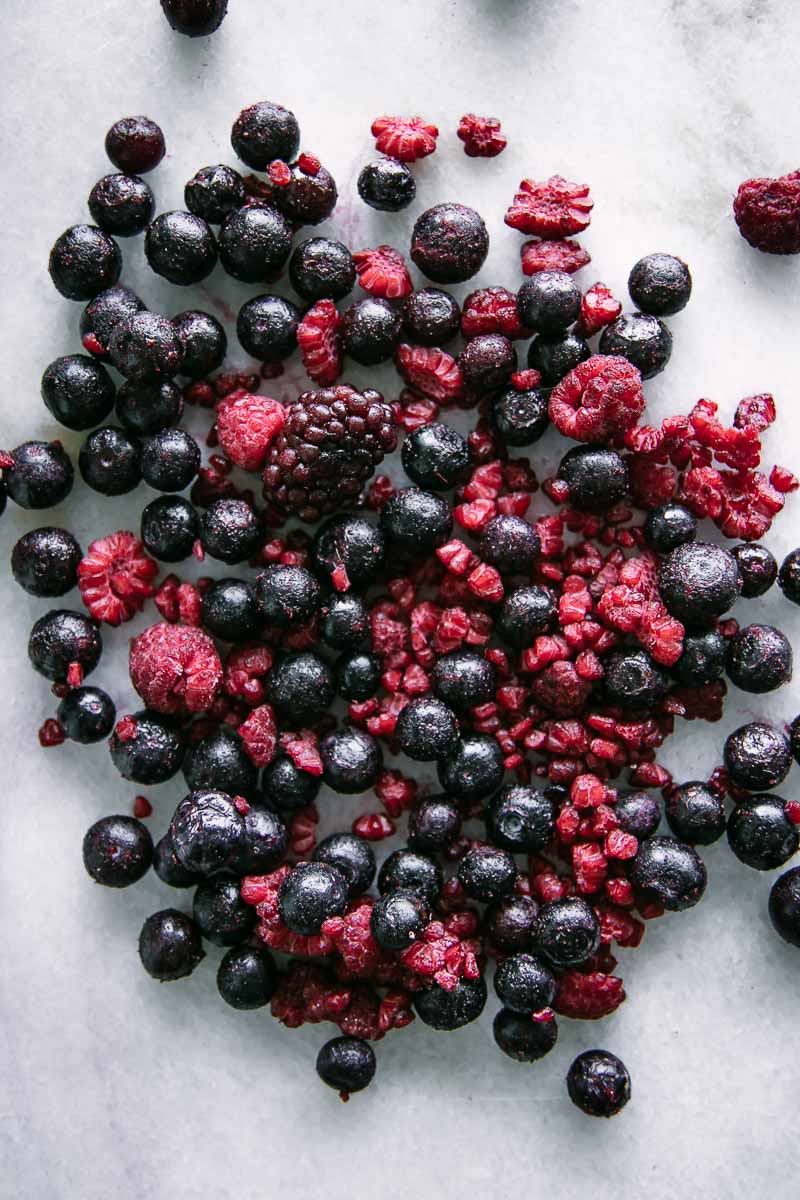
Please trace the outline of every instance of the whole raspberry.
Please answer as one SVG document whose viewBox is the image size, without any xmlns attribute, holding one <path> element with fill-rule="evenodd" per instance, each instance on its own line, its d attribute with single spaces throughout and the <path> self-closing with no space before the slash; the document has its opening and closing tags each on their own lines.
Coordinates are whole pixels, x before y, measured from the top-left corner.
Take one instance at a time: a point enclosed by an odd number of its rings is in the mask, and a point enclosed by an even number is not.
<svg viewBox="0 0 800 1200">
<path fill-rule="evenodd" d="M 582 231 L 589 226 L 593 202 L 590 197 L 588 185 L 572 183 L 559 176 L 552 176 L 545 182 L 522 179 L 520 188 L 506 214 L 504 223 L 522 232 L 546 238 L 563 238 Z"/>
<path fill-rule="evenodd" d="M 521 262 L 523 273 L 529 275 L 544 271 L 560 271 L 571 274 L 585 266 L 591 261 L 590 254 L 576 242 L 565 239 L 560 241 L 542 240 L 533 240 L 524 243 L 521 248 Z"/>
<path fill-rule="evenodd" d="M 145 553 L 142 543 L 131 532 L 121 531 L 93 542 L 77 568 L 78 584 L 84 604 L 92 617 L 114 626 L 130 620 L 143 607 L 145 600 L 155 594 L 154 580 L 158 573 L 157 563 Z"/>
<path fill-rule="evenodd" d="M 200 629 L 163 622 L 149 627 L 131 642 L 129 662 L 131 681 L 148 708 L 161 713 L 199 712 L 208 709 L 222 684 L 222 665 L 212 639 Z"/>
<path fill-rule="evenodd" d="M 403 343 L 398 348 L 396 356 L 396 364 L 398 372 L 405 381 L 424 395 L 442 404 L 451 403 L 460 398 L 463 392 L 463 381 L 460 369 L 454 358 L 446 352 L 436 347 L 413 346 Z"/>
<path fill-rule="evenodd" d="M 217 405 L 217 432 L 221 448 L 230 461 L 248 471 L 258 471 L 263 468 L 269 446 L 285 423 L 285 411 L 282 405 L 269 397 L 236 390 Z"/>
<path fill-rule="evenodd" d="M 501 129 L 500 121 L 493 117 L 483 117 L 470 113 L 461 117 L 456 136 L 464 143 L 465 153 L 471 157 L 496 157 L 506 148 L 507 140 Z"/>
<path fill-rule="evenodd" d="M 398 251 L 387 245 L 381 245 L 374 249 L 368 249 L 352 254 L 361 287 L 374 296 L 392 300 L 405 298 L 412 292 L 412 281 L 403 256 Z"/>
<path fill-rule="evenodd" d="M 424 122 L 421 117 L 398 117 L 384 116 L 376 119 L 372 124 L 371 131 L 376 140 L 376 147 L 378 151 L 403 162 L 413 162 L 434 152 L 438 135 L 437 127 Z"/>
<path fill-rule="evenodd" d="M 741 234 L 750 245 L 763 252 L 777 254 L 800 254 L 800 169 L 777 179 L 763 178 L 749 179 L 741 184 L 733 203 L 734 215 Z"/>
<path fill-rule="evenodd" d="M 564 436 L 580 441 L 598 443 L 618 439 L 636 424 L 645 406 L 639 370 L 623 358 L 615 356 L 594 355 L 576 367 L 554 388 L 549 400 L 549 414 L 552 422 Z"/>
<path fill-rule="evenodd" d="M 512 340 L 532 337 L 532 331 L 525 329 L 521 324 L 519 319 L 516 294 L 502 287 L 489 287 L 471 292 L 465 299 L 462 311 L 461 326 L 464 337 L 469 338 L 486 334 L 501 334 Z"/>
<path fill-rule="evenodd" d="M 341 318 L 333 302 L 325 298 L 314 304 L 306 313 L 297 329 L 297 341 L 304 367 L 312 380 L 324 386 L 334 383 L 342 371 L 342 353 L 340 329 Z"/>
<path fill-rule="evenodd" d="M 392 408 L 376 390 L 366 389 L 361 393 L 346 385 L 306 392 L 287 408 L 284 428 L 270 446 L 263 476 L 265 497 L 283 510 L 296 514 L 302 521 L 313 521 L 355 502 L 362 488 L 384 456 L 395 449 L 397 437 Z"/>
</svg>

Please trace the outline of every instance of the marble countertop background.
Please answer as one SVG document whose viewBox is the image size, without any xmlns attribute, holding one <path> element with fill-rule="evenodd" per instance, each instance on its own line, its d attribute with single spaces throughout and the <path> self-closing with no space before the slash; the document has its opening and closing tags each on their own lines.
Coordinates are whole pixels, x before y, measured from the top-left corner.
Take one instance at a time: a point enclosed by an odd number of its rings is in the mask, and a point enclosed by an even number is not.
<svg viewBox="0 0 800 1200">
<path fill-rule="evenodd" d="M 646 1194 L 650 1200 L 797 1196 L 799 956 L 770 932 L 765 909 L 771 878 L 738 865 L 723 843 L 706 852 L 711 886 L 698 909 L 651 924 L 641 952 L 619 954 L 629 1002 L 602 1024 L 562 1022 L 558 1046 L 546 1060 L 528 1069 L 501 1057 L 491 1042 L 492 1000 L 480 1022 L 446 1038 L 420 1025 L 379 1043 L 376 1085 L 346 1106 L 318 1083 L 312 1064 L 330 1026 L 288 1032 L 263 1013 L 234 1013 L 216 995 L 214 949 L 189 982 L 158 986 L 140 968 L 135 943 L 143 917 L 157 908 L 188 901 L 151 877 L 126 893 L 91 886 L 80 862 L 81 839 L 88 824 L 111 811 L 129 811 L 135 789 L 115 775 L 103 746 L 39 751 L 35 730 L 54 707 L 46 684 L 24 661 L 28 629 L 45 607 L 4 578 L 2 585 L 0 733 L 3 957 L 0 969 L 0 1195 L 15 1200 L 312 1197 L 547 1197 L 572 1200 Z M 769 390 L 779 399 L 779 423 L 768 439 L 767 459 L 800 466 L 797 330 L 799 262 L 759 255 L 738 238 L 729 207 L 740 179 L 796 168 L 800 130 L 797 84 L 800 8 L 789 0 L 559 0 L 409 0 L 396 6 L 361 0 L 233 0 L 220 34 L 192 42 L 171 34 L 155 0 L 5 0 L 2 6 L 0 230 L 0 444 L 60 435 L 73 452 L 81 439 L 57 429 L 39 399 L 39 377 L 52 357 L 77 350 L 79 306 L 60 299 L 45 274 L 48 249 L 61 229 L 85 218 L 85 196 L 106 165 L 103 133 L 118 116 L 145 111 L 165 128 L 169 155 L 150 179 L 160 208 L 182 207 L 182 185 L 201 164 L 232 159 L 227 137 L 236 112 L 249 101 L 272 98 L 297 112 L 305 146 L 334 171 L 343 200 L 330 227 L 354 245 L 390 241 L 405 249 L 414 217 L 431 203 L 454 198 L 476 205 L 489 221 L 493 249 L 479 284 L 518 281 L 519 235 L 503 227 L 502 214 L 521 176 L 559 174 L 591 182 L 596 208 L 585 243 L 594 257 L 582 280 L 603 279 L 622 297 L 630 264 L 653 249 L 675 252 L 691 263 L 695 287 L 690 307 L 671 322 L 676 344 L 670 369 L 646 387 L 651 415 L 688 408 L 700 395 L 714 398 L 729 415 L 742 395 Z M 371 156 L 370 120 L 382 112 L 422 113 L 442 130 L 437 154 L 415 168 L 419 198 L 395 220 L 368 210 L 355 197 L 356 170 Z M 621 1118 L 608 1123 L 586 1119 L 567 1101 L 563 1077 L 575 1053 L 597 1044 L 621 1054 L 633 1076 L 633 1100 Z M 789 719 L 800 707 L 794 685 L 764 698 L 734 695 L 721 726 L 689 727 L 668 745 L 663 760 L 685 778 L 709 773 L 726 734 L 747 717 Z M 136 523 L 145 495 L 101 502 L 78 483 L 66 517 L 8 509 L 0 526 L 3 561 L 20 533 L 45 521 L 68 522 L 82 540 Z M 125 242 L 126 281 L 168 314 L 204 301 L 221 311 L 257 292 L 215 276 L 187 295 L 145 272 L 140 243 Z M 510 143 L 497 161 L 467 160 L 454 133 L 465 110 L 499 115 Z M 135 699 L 123 680 L 127 634 L 114 636 L 93 680 L 110 689 L 122 713 Z M 742 619 L 772 619 L 797 636 L 799 615 L 774 594 L 740 605 Z M 159 836 L 181 791 L 174 783 L 153 791 L 152 831 Z M 798 542 L 796 515 L 779 517 L 769 544 L 781 555 Z M 346 828 L 353 814 L 348 801 L 324 819 Z M 533 459 L 547 465 L 557 447 L 545 441 Z"/>
</svg>

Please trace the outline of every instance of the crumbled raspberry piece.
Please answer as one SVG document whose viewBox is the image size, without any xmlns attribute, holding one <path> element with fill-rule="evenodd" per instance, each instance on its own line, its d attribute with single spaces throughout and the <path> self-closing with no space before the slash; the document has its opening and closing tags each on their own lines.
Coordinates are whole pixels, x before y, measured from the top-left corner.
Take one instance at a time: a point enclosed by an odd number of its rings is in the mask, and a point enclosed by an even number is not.
<svg viewBox="0 0 800 1200">
<path fill-rule="evenodd" d="M 340 376 L 342 368 L 342 353 L 340 333 L 341 317 L 332 301 L 325 299 L 317 302 L 306 312 L 297 329 L 297 340 L 304 367 L 310 378 L 323 386 L 330 386 Z"/>
<path fill-rule="evenodd" d="M 368 813 L 356 818 L 352 825 L 352 833 L 368 841 L 380 841 L 393 835 L 396 831 L 396 825 L 387 815 L 378 813 Z"/>
<path fill-rule="evenodd" d="M 572 274 L 591 262 L 590 254 L 576 242 L 565 239 L 560 241 L 546 240 L 533 240 L 524 243 L 521 248 L 521 262 L 523 274 L 530 275 L 544 271 L 559 271 Z"/>
<path fill-rule="evenodd" d="M 540 372 L 534 368 L 528 368 L 513 373 L 510 379 L 511 386 L 518 390 L 523 391 L 532 390 L 538 387 L 541 383 L 542 377 Z"/>
<path fill-rule="evenodd" d="M 770 486 L 780 493 L 785 494 L 791 493 L 797 490 L 800 486 L 800 482 L 796 476 L 786 468 L 775 465 L 770 472 L 769 481 Z"/>
<path fill-rule="evenodd" d="M 457 131 L 457 136 L 464 144 L 465 153 L 471 157 L 495 157 L 503 151 L 507 144 L 507 139 L 501 131 L 501 122 L 495 117 L 482 117 L 469 112 L 461 117 Z"/>
<path fill-rule="evenodd" d="M 481 563 L 470 572 L 467 578 L 467 584 L 470 591 L 479 599 L 491 603 L 498 603 L 503 598 L 504 590 L 502 579 L 497 569 L 485 563 Z"/>
<path fill-rule="evenodd" d="M 607 442 L 617 440 L 639 420 L 645 404 L 640 371 L 624 358 L 618 356 L 594 355 L 576 367 L 554 388 L 549 400 L 549 414 L 552 422 L 564 436 L 587 442 Z"/>
<path fill-rule="evenodd" d="M 572 183 L 559 176 L 552 176 L 545 182 L 523 179 L 512 204 L 505 215 L 505 223 L 523 233 L 535 235 L 545 238 L 564 238 L 587 229 L 590 222 L 593 203 L 590 197 L 588 185 Z"/>
<path fill-rule="evenodd" d="M 794 824 L 800 825 L 800 802 L 792 800 L 786 802 L 784 809 L 785 814 L 788 820 Z"/>
<path fill-rule="evenodd" d="M 301 152 L 297 161 L 297 165 L 300 171 L 304 174 L 311 177 L 316 177 L 321 167 L 321 163 L 318 157 L 308 152 Z"/>
<path fill-rule="evenodd" d="M 292 177 L 291 170 L 287 163 L 279 159 L 277 159 L 270 163 L 267 172 L 270 183 L 276 187 L 283 187 L 288 186 L 291 182 Z"/>
<path fill-rule="evenodd" d="M 268 765 L 275 756 L 277 745 L 277 731 L 274 713 L 269 704 L 262 704 L 252 710 L 244 721 L 238 728 L 238 732 L 242 739 L 246 753 L 255 766 L 260 768 Z"/>
<path fill-rule="evenodd" d="M 266 396 L 244 392 L 234 392 L 217 404 L 217 427 L 219 443 L 230 461 L 248 471 L 260 471 L 264 465 L 268 448 L 285 423 L 285 410 L 281 404 Z"/>
<path fill-rule="evenodd" d="M 313 850 L 316 842 L 316 829 L 319 822 L 319 815 L 315 806 L 311 805 L 292 814 L 288 828 L 289 849 L 295 856 L 303 858 L 309 856 Z"/>
<path fill-rule="evenodd" d="M 419 394 L 410 388 L 404 388 L 395 407 L 395 416 L 397 424 L 402 426 L 408 433 L 437 420 L 439 411 L 438 406 L 434 400 Z"/>
<path fill-rule="evenodd" d="M 391 817 L 396 818 L 415 804 L 417 797 L 417 785 L 414 780 L 404 775 L 399 770 L 383 770 L 380 775 L 375 788 L 376 794 Z"/>
<path fill-rule="evenodd" d="M 153 807 L 150 801 L 144 795 L 138 795 L 134 798 L 133 811 L 133 815 L 140 820 L 145 819 L 152 815 Z"/>
<path fill-rule="evenodd" d="M 381 960 L 386 956 L 373 937 L 370 924 L 372 908 L 372 900 L 359 900 L 343 915 L 327 919 L 322 926 L 322 933 L 331 940 L 336 953 L 341 959 L 341 975 L 347 979 L 372 976 Z"/>
<path fill-rule="evenodd" d="M 465 298 L 462 309 L 461 326 L 464 337 L 469 338 L 486 334 L 501 334 L 512 340 L 531 337 L 532 333 L 521 325 L 519 318 L 516 295 L 503 287 L 489 287 L 473 291 Z"/>
<path fill-rule="evenodd" d="M 586 338 L 591 337 L 613 321 L 619 316 L 622 310 L 622 305 L 613 295 L 610 289 L 600 282 L 593 284 L 583 295 L 579 317 L 575 327 L 576 332 Z"/>
<path fill-rule="evenodd" d="M 372 295 L 393 300 L 405 298 L 414 289 L 409 272 L 402 254 L 389 245 L 381 245 L 374 249 L 368 249 L 354 253 L 353 258 L 361 287 Z"/>
<path fill-rule="evenodd" d="M 445 924 L 437 920 L 428 924 L 417 941 L 399 954 L 401 963 L 416 975 L 425 977 L 424 987 L 432 980 L 445 991 L 451 991 L 457 986 L 459 978 L 476 979 L 480 976 L 479 956 L 480 952 L 480 942 L 468 937 L 462 939 L 457 931 L 459 925 L 449 921 Z"/>
<path fill-rule="evenodd" d="M 131 642 L 129 662 L 131 682 L 148 707 L 162 713 L 201 712 L 211 704 L 222 683 L 222 665 L 212 639 L 200 629 L 161 622 L 148 628 Z"/>
<path fill-rule="evenodd" d="M 800 252 L 800 171 L 795 171 L 778 178 L 751 178 L 740 185 L 733 203 L 734 216 L 741 234 L 750 245 L 763 252 L 777 254 L 795 254 Z"/>
<path fill-rule="evenodd" d="M 274 1017 L 289 1028 L 295 1028 L 305 1023 L 316 1023 L 327 1020 L 336 1022 L 351 1000 L 351 994 L 346 985 L 338 983 L 324 968 L 310 963 L 292 962 L 280 978 L 271 1002 L 271 1012 Z"/>
<path fill-rule="evenodd" d="M 773 397 L 769 394 L 759 394 L 741 399 L 735 413 L 733 423 L 735 427 L 740 428 L 751 425 L 758 432 L 764 432 L 776 420 L 776 406 Z"/>
<path fill-rule="evenodd" d="M 435 152 L 438 135 L 438 127 L 425 123 L 421 117 L 397 117 L 383 116 L 372 122 L 371 131 L 376 140 L 376 149 L 380 152 L 406 163 L 411 163 Z"/>
<path fill-rule="evenodd" d="M 234 647 L 229 653 L 225 663 L 224 688 L 227 695 L 231 697 L 244 700 L 254 708 L 263 701 L 264 691 L 261 680 L 271 669 L 273 658 L 272 651 L 266 645 L 246 645 Z"/>
<path fill-rule="evenodd" d="M 601 940 L 605 946 L 613 942 L 620 946 L 635 948 L 640 944 L 645 932 L 645 926 L 628 912 L 618 908 L 611 904 L 601 902 L 596 907 L 596 913 L 600 922 L 601 932 Z"/>
<path fill-rule="evenodd" d="M 626 998 L 622 980 L 614 976 L 595 971 L 585 974 L 577 970 L 567 970 L 561 977 L 553 1006 L 558 1014 L 575 1019 L 598 1019 L 606 1016 L 615 1011 Z"/>
<path fill-rule="evenodd" d="M 154 580 L 158 573 L 158 564 L 147 555 L 141 542 L 131 532 L 121 531 L 93 542 L 78 566 L 78 585 L 84 603 L 92 618 L 116 626 L 127 621 L 143 608 L 145 600 L 155 594 Z"/>
<path fill-rule="evenodd" d="M 66 734 L 60 723 L 55 718 L 49 718 L 43 723 L 38 732 L 38 738 L 40 746 L 47 748 L 63 744 L 66 738 Z"/>
<path fill-rule="evenodd" d="M 597 892 L 602 886 L 607 874 L 608 868 L 607 860 L 600 847 L 593 843 L 589 842 L 572 845 L 572 866 L 577 890 L 583 894 L 591 894 Z"/>
<path fill-rule="evenodd" d="M 282 733 L 279 738 L 282 751 L 290 757 L 295 767 L 317 777 L 321 776 L 323 771 L 323 764 L 319 753 L 317 736 L 313 731 L 304 729 L 297 733 Z"/>
<path fill-rule="evenodd" d="M 463 393 L 463 382 L 460 369 L 454 358 L 446 352 L 436 347 L 413 346 L 403 343 L 398 348 L 396 358 L 397 370 L 405 381 L 424 395 L 429 397 L 441 404 L 451 403 L 460 398 Z"/>
<path fill-rule="evenodd" d="M 456 505 L 453 511 L 453 516 L 456 523 L 474 533 L 481 532 L 496 514 L 497 508 L 494 500 L 485 498 L 474 499 L 469 503 Z"/>
</svg>

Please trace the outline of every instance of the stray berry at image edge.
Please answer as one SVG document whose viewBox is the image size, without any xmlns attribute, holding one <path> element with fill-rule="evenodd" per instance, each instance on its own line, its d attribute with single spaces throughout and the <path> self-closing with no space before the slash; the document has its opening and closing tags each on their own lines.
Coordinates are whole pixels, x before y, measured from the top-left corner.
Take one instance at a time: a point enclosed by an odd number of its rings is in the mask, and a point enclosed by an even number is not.
<svg viewBox="0 0 800 1200">
<path fill-rule="evenodd" d="M 788 600 L 800 599 L 794 551 L 779 568 L 759 539 L 798 482 L 784 467 L 759 476 L 760 436 L 776 417 L 771 396 L 743 399 L 728 429 L 709 400 L 655 429 L 642 425 L 642 382 L 667 366 L 673 337 L 660 317 L 681 311 L 692 294 L 688 266 L 673 255 L 648 254 L 630 271 L 629 292 L 639 311 L 626 314 L 600 282 L 583 292 L 572 277 L 590 258 L 573 240 L 591 221 L 589 188 L 560 178 L 521 182 L 505 224 L 537 239 L 523 245 L 521 290 L 479 289 L 460 305 L 438 286 L 414 291 L 403 256 L 390 247 L 355 253 L 321 237 L 301 244 L 288 263 L 291 282 L 308 311 L 270 294 L 244 303 L 236 326 L 241 344 L 273 378 L 296 347 L 316 390 L 285 406 L 259 394 L 259 376 L 235 371 L 207 379 L 225 360 L 226 332 L 211 314 L 187 310 L 168 322 L 118 283 L 123 257 L 113 238 L 144 231 L 151 269 L 179 286 L 200 282 L 218 259 L 233 277 L 267 284 L 288 260 L 295 227 L 319 222 L 336 205 L 336 183 L 315 156 L 300 152 L 297 119 L 286 108 L 264 101 L 240 113 L 231 138 L 236 153 L 269 181 L 222 166 L 202 168 L 186 186 L 187 211 L 152 216 L 152 192 L 139 177 L 164 157 L 164 134 L 145 116 L 117 121 L 105 143 L 119 174 L 102 178 L 89 199 L 96 226 L 72 227 L 53 246 L 50 275 L 65 297 L 87 301 L 80 332 L 88 355 L 55 360 L 42 379 L 43 400 L 65 427 L 92 430 L 114 408 L 116 387 L 98 360 L 109 361 L 127 377 L 115 404 L 124 427 L 89 432 L 78 465 L 87 484 L 109 497 L 146 484 L 168 494 L 146 506 L 141 542 L 123 531 L 81 550 L 68 531 L 45 527 L 19 540 L 12 561 L 15 579 L 33 595 L 62 596 L 77 580 L 89 615 L 55 609 L 37 622 L 29 646 L 33 666 L 54 681 L 62 705 L 39 733 L 42 745 L 103 740 L 116 719 L 112 698 L 81 683 L 103 652 L 98 625 L 128 620 L 152 598 L 163 618 L 132 644 L 131 677 L 150 710 L 118 720 L 109 745 L 123 778 L 155 784 L 183 768 L 190 789 L 156 850 L 142 821 L 120 816 L 95 823 L 83 847 L 87 872 L 105 886 L 128 887 L 151 866 L 173 887 L 196 886 L 193 919 L 170 908 L 146 921 L 139 944 L 144 967 L 162 981 L 187 976 L 203 958 L 202 937 L 230 948 L 217 979 L 222 997 L 235 1008 L 265 1005 L 287 1026 L 330 1018 L 343 1033 L 321 1049 L 316 1070 L 344 1098 L 371 1082 L 376 1062 L 369 1042 L 418 1018 L 437 1029 L 457 1029 L 483 1010 L 485 957 L 497 958 L 495 1041 L 509 1057 L 532 1063 L 556 1045 L 556 1016 L 600 1018 L 626 998 L 609 944 L 639 945 L 647 919 L 695 904 L 705 891 L 706 869 L 695 849 L 725 832 L 736 856 L 760 870 L 784 864 L 797 848 L 800 804 L 741 790 L 781 783 L 800 742 L 763 723 L 737 730 L 709 781 L 675 785 L 654 754 L 679 717 L 719 719 L 727 674 L 744 691 L 769 691 L 791 678 L 791 647 L 779 630 L 726 617 L 738 595 L 759 596 L 777 579 Z M 429 207 L 415 223 L 410 257 L 435 285 L 469 280 L 489 253 L 487 229 L 476 210 L 454 203 Z M 438 129 L 419 118 L 380 117 L 372 127 L 380 157 L 361 170 L 357 192 L 374 209 L 397 212 L 415 198 L 413 163 L 437 150 Z M 4 496 L 35 509 L 61 502 L 72 487 L 72 464 L 59 443 L 29 443 L 1 455 Z M 800 200 L 787 175 L 779 204 L 750 180 L 733 206 L 742 234 L 760 249 L 791 253 Z M 590 1050 L 568 1073 L 569 1097 L 590 1116 L 613 1116 L 630 1098 L 628 1071 L 613 1054 Z M 314 846 L 319 780 L 341 794 L 373 792 L 383 808 Z M 153 581 L 159 567 L 146 551 L 171 564 L 197 554 L 258 568 L 255 580 Z M 336 383 L 348 358 L 365 366 L 393 358 L 406 386 L 398 403 Z M 577 444 L 541 485 L 527 460 L 510 458 L 505 446 L 532 445 L 550 424 Z M 226 14 L 225 0 L 161 0 L 172 27 L 193 37 L 214 32 Z M 507 144 L 496 119 L 465 115 L 457 131 L 468 157 L 495 157 Z M 175 427 L 185 404 L 217 410 L 209 442 L 223 450 L 202 468 L 198 443 Z M 401 748 L 413 759 L 436 762 L 444 796 L 422 797 L 415 780 L 383 760 Z M 390 855 L 378 875 L 379 901 L 364 895 L 376 871 L 369 841 L 389 837 L 409 810 L 409 848 Z M 771 919 L 785 941 L 796 940 L 798 903 L 789 883 L 770 900 Z M 374 471 L 404 430 L 403 465 L 414 486 L 398 490 Z M 608 784 L 627 766 L 632 788 L 661 788 L 674 838 L 656 837 L 661 805 L 647 790 L 619 792 Z M 229 478 L 232 466 L 263 473 L 264 511 Z M 466 440 L 437 418 L 451 404 L 476 411 L 477 423 Z M 703 516 L 740 544 L 730 553 L 694 539 Z M 331 514 L 313 543 L 304 530 L 279 534 L 288 515 L 309 523 Z M 337 731 L 328 708 L 336 692 L 348 703 L 349 725 Z M 538 486 L 557 512 L 525 519 Z M 334 303 L 353 289 L 356 272 L 367 295 L 338 314 Z M 487 842 L 464 834 L 461 820 L 484 818 Z M 354 504 L 380 513 L 378 524 L 341 511 Z M 535 334 L 523 371 L 513 341 Z M 459 331 L 467 341 L 457 356 L 438 348 Z M 269 949 L 293 955 L 287 967 L 276 966 Z M 254 930 L 264 949 L 237 947 Z M 525 875 L 513 855 L 530 854 Z M 230 647 L 220 651 L 201 626 Z"/>
</svg>

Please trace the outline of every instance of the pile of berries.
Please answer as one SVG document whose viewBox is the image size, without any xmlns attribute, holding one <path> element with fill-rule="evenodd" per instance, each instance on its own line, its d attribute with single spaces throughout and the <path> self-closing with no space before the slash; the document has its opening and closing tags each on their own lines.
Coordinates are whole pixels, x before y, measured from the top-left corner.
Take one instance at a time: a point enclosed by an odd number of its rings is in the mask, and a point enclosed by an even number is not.
<svg viewBox="0 0 800 1200">
<path fill-rule="evenodd" d="M 368 1085 L 376 1069 L 371 1042 L 415 1020 L 448 1031 L 474 1021 L 487 1003 L 486 969 L 494 959 L 495 1043 L 510 1058 L 531 1064 L 556 1045 L 559 1018 L 600 1019 L 626 999 L 614 948 L 639 946 L 649 920 L 698 903 L 707 884 L 700 848 L 725 835 L 736 857 L 760 871 L 783 866 L 798 848 L 800 804 L 775 794 L 800 754 L 800 717 L 787 732 L 757 720 L 732 732 L 707 779 L 675 782 L 656 754 L 683 719 L 720 720 L 728 684 L 759 695 L 791 679 L 792 649 L 780 629 L 731 617 L 736 600 L 761 596 L 776 582 L 791 602 L 800 603 L 800 549 L 779 565 L 759 540 L 799 483 L 785 467 L 761 470 L 762 438 L 777 415 L 769 394 L 742 399 L 729 425 L 707 399 L 655 426 L 644 423 L 645 382 L 667 366 L 673 338 L 665 319 L 689 303 L 692 276 L 679 257 L 651 253 L 631 269 L 629 314 L 602 282 L 583 288 L 574 277 L 591 259 L 578 241 L 594 206 L 588 187 L 558 177 L 522 181 L 504 219 L 522 234 L 520 286 L 473 289 L 461 303 L 444 286 L 469 281 L 486 262 L 490 235 L 476 210 L 456 202 L 431 206 L 415 221 L 409 258 L 432 284 L 416 288 L 405 255 L 389 244 L 357 250 L 298 230 L 329 218 L 337 203 L 336 181 L 315 155 L 302 151 L 294 113 L 262 101 L 237 116 L 230 143 L 250 175 L 221 164 L 201 168 L 185 185 L 185 210 L 157 214 L 145 175 L 165 154 L 162 130 L 141 115 L 116 122 L 105 142 L 115 168 L 90 191 L 91 224 L 74 225 L 57 239 L 49 259 L 52 282 L 67 299 L 81 302 L 82 353 L 59 358 L 44 370 L 41 395 L 54 418 L 84 438 L 76 458 L 84 484 L 108 498 L 149 486 L 139 529 L 104 532 L 84 550 L 66 529 L 46 525 L 21 536 L 11 555 L 12 576 L 30 595 L 55 600 L 78 588 L 81 606 L 49 609 L 31 629 L 28 656 L 60 702 L 39 733 L 42 745 L 105 742 L 121 778 L 148 789 L 182 772 L 188 790 L 156 844 L 144 822 L 153 809 L 147 797 L 91 826 L 82 849 L 87 872 L 99 884 L 122 889 L 153 869 L 166 886 L 194 890 L 191 916 L 170 906 L 147 918 L 138 941 L 143 967 L 158 981 L 187 977 L 204 958 L 204 941 L 225 948 L 216 977 L 222 999 L 237 1009 L 267 1007 L 287 1026 L 332 1021 L 341 1033 L 320 1049 L 317 1072 L 344 1096 Z M 201 282 L 219 265 L 235 279 L 270 287 L 286 267 L 294 298 L 271 291 L 244 301 L 235 323 L 239 344 L 262 367 L 223 370 L 229 335 L 213 314 L 189 308 L 168 319 L 122 284 L 120 239 L 142 232 L 151 269 L 179 287 Z M 376 210 L 399 211 L 416 198 L 411 163 L 436 151 L 438 130 L 421 118 L 380 117 L 371 126 L 379 153 L 358 175 L 358 195 Z M 30 441 L 0 455 L 3 496 L 32 511 L 61 504 L 74 486 L 73 460 L 61 442 Z M 596 1049 L 578 1057 L 567 1074 L 569 1097 L 589 1115 L 613 1116 L 630 1098 L 629 1074 L 616 1056 Z M 120 715 L 110 695 L 86 682 L 102 655 L 104 635 L 147 610 L 153 619 L 130 643 L 130 678 L 142 707 Z M 800 946 L 800 867 L 773 885 L 769 913 L 779 935 Z M 506 145 L 497 120 L 466 114 L 457 130 L 469 156 L 495 157 Z M 352 827 L 318 838 L 320 787 L 363 801 Z M 396 398 L 345 381 L 350 367 L 392 362 L 401 380 Z M 539 479 L 527 453 L 551 426 L 565 439 L 559 469 Z M 281 402 L 266 393 L 296 352 L 308 378 Z M 209 458 L 179 423 L 187 408 L 207 415 Z M 399 443 L 407 486 L 374 472 Z M 221 565 L 222 574 L 183 579 L 172 569 L 193 559 Z M 414 763 L 436 764 L 438 791 L 420 785 Z M 379 863 L 372 847 L 402 831 L 403 843 Z M 699 534 L 702 519 L 717 526 L 717 541 Z M 209 22 L 224 17 L 225 4 L 207 4 Z M 339 309 L 358 282 L 364 296 Z"/>
</svg>

